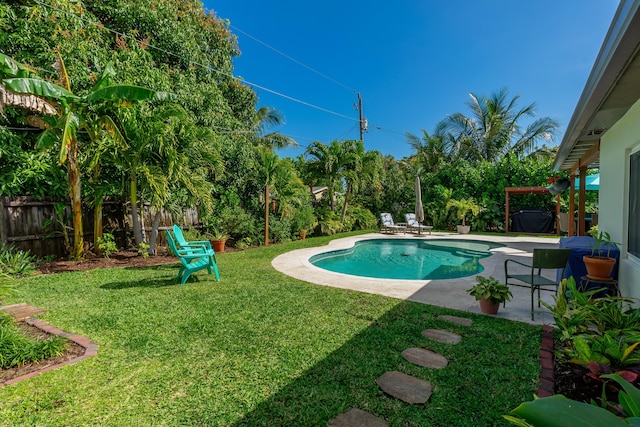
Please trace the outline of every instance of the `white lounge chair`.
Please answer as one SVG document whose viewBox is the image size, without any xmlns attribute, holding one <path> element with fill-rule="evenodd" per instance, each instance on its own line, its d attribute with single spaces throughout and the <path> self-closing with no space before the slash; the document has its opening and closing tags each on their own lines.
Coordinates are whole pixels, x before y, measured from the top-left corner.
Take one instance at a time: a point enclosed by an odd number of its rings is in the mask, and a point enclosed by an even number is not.
<svg viewBox="0 0 640 427">
<path fill-rule="evenodd" d="M 416 219 L 415 213 L 406 213 L 405 216 L 406 222 L 408 226 L 409 230 L 416 231 L 420 232 L 426 230 L 431 234 L 431 230 L 433 229 L 433 226 L 428 226 L 420 224 Z"/>
<path fill-rule="evenodd" d="M 392 217 L 390 213 L 381 213 L 381 232 L 384 233 L 385 231 L 389 233 L 394 233 L 399 231 L 406 232 L 407 228 L 402 225 L 396 225 L 394 222 Z"/>
</svg>

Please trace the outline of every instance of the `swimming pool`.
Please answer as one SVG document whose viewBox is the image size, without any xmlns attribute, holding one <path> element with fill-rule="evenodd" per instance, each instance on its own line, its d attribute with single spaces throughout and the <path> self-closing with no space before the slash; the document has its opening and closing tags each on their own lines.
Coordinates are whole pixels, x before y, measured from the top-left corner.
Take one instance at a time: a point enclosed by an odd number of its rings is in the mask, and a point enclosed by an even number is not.
<svg viewBox="0 0 640 427">
<path fill-rule="evenodd" d="M 372 239 L 357 241 L 353 248 L 328 252 L 316 255 L 309 259 L 310 263 L 320 268 L 335 272 L 365 277 L 393 279 L 422 280 L 452 279 L 474 275 L 484 271 L 479 259 L 491 256 L 491 249 L 504 246 L 500 244 L 486 241 L 447 239 L 430 240 L 416 239 Z"/>
</svg>

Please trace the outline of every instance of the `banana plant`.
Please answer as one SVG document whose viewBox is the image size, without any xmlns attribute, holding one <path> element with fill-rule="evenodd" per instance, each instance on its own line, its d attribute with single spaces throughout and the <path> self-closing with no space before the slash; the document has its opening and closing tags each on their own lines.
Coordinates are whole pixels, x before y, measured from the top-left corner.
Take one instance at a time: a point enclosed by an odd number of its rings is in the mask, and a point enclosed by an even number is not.
<svg viewBox="0 0 640 427">
<path fill-rule="evenodd" d="M 61 56 L 57 52 L 54 66 L 59 72 L 61 86 L 47 81 L 34 74 L 3 79 L 2 84 L 13 92 L 32 95 L 37 97 L 56 102 L 58 116 L 54 119 L 44 117 L 42 125 L 46 130 L 41 135 L 37 144 L 38 148 L 46 149 L 58 143 L 60 144 L 59 165 L 66 164 L 70 198 L 73 212 L 74 245 L 73 257 L 81 260 L 84 256 L 84 241 L 83 237 L 79 158 L 80 144 L 76 135 L 80 129 L 91 128 L 92 120 L 102 120 L 91 113 L 92 108 L 107 102 L 122 103 L 145 100 L 161 100 L 169 98 L 169 94 L 131 85 L 112 85 L 111 80 L 116 74 L 112 64 L 107 64 L 97 82 L 85 96 L 77 96 L 72 92 L 69 77 Z"/>
<path fill-rule="evenodd" d="M 531 402 L 525 402 L 503 417 L 515 425 L 531 427 L 573 427 L 578 426 L 593 427 L 640 426 L 640 390 L 618 375 L 611 374 L 602 376 L 616 381 L 622 388 L 618 396 L 618 400 L 620 407 L 620 417 L 605 409 L 595 405 L 571 400 L 562 395 L 555 395 L 550 397 L 538 398 Z"/>
</svg>

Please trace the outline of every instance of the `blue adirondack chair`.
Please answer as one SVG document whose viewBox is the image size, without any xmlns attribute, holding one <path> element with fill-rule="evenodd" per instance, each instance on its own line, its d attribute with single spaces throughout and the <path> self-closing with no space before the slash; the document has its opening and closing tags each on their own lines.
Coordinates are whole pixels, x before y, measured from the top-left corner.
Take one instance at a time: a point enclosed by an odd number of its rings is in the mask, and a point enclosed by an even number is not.
<svg viewBox="0 0 640 427">
<path fill-rule="evenodd" d="M 186 245 L 178 249 L 175 241 L 169 230 L 165 230 L 166 235 L 169 246 L 175 255 L 179 258 L 181 265 L 177 278 L 181 285 L 184 285 L 192 273 L 202 270 L 207 269 L 210 276 L 214 272 L 217 281 L 220 281 L 217 265 L 213 256 L 205 251 L 202 246 L 192 246 Z"/>
<path fill-rule="evenodd" d="M 183 247 L 193 247 L 191 246 L 202 247 L 205 251 L 205 252 L 213 257 L 214 263 L 218 264 L 217 263 L 215 252 L 212 247 L 210 241 L 206 240 L 198 241 L 187 241 L 184 236 L 183 232 L 178 225 L 174 224 L 173 227 L 173 232 L 178 246 Z"/>
</svg>

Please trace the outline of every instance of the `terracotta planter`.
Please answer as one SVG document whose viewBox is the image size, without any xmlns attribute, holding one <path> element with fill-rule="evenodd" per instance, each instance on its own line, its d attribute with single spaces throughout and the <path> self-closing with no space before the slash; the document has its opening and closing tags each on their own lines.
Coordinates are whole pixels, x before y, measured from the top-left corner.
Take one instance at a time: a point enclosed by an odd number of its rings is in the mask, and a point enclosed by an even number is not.
<svg viewBox="0 0 640 427">
<path fill-rule="evenodd" d="M 459 234 L 469 234 L 470 232 L 470 225 L 458 225 L 457 228 Z"/>
<path fill-rule="evenodd" d="M 583 256 L 583 261 L 585 264 L 587 271 L 587 276 L 592 279 L 597 280 L 608 280 L 611 278 L 611 274 L 616 263 L 616 258 L 593 256 Z"/>
<path fill-rule="evenodd" d="M 213 248 L 216 253 L 220 253 L 225 251 L 225 249 L 226 239 L 222 240 L 213 240 L 211 241 L 212 245 Z"/>
<path fill-rule="evenodd" d="M 495 304 L 495 305 L 491 303 L 491 300 L 481 298 L 479 301 L 482 313 L 489 314 L 497 314 L 500 304 L 500 303 Z"/>
</svg>

